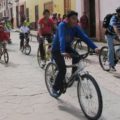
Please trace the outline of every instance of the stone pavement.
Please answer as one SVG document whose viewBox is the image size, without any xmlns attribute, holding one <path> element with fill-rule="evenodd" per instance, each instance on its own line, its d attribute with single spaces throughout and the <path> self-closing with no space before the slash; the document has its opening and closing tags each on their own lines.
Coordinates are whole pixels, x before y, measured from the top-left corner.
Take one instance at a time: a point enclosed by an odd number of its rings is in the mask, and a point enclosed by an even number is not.
<svg viewBox="0 0 120 120">
<path fill-rule="evenodd" d="M 57 100 L 51 97 L 48 93 L 45 85 L 44 76 L 44 70 L 40 69 L 37 62 L 36 54 L 38 45 L 35 38 L 33 36 L 33 41 L 29 42 L 32 47 L 32 51 L 30 55 L 31 56 L 26 56 L 19 51 L 19 37 L 18 33 L 12 33 L 12 39 L 13 43 L 12 45 L 8 45 L 8 49 L 10 57 L 9 65 L 5 65 L 1 60 L 0 67 L 0 120 L 87 120 L 81 110 L 77 99 L 77 89 L 76 91 L 77 84 L 75 83 L 73 87 L 67 90 L 66 94 L 61 96 L 59 100 Z M 100 66 L 98 61 L 98 57 L 94 55 L 88 57 L 88 64 L 86 68 L 95 78 L 97 81 L 101 89 L 104 103 L 103 113 L 100 119 L 101 120 L 120 120 L 120 77 L 119 79 L 120 73 L 120 65 L 117 65 L 117 72 L 115 73 L 111 73 L 103 71 Z M 101 46 L 104 44 L 100 43 L 99 45 Z"/>
</svg>

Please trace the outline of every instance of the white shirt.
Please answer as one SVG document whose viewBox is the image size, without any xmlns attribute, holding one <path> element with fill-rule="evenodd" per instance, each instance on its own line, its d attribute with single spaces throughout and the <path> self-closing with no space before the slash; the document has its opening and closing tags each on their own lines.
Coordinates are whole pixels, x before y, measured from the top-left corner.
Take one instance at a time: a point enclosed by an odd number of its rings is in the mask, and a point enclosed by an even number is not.
<svg viewBox="0 0 120 120">
<path fill-rule="evenodd" d="M 20 28 L 20 32 L 23 33 L 27 33 L 31 30 L 26 26 L 21 26 Z"/>
</svg>

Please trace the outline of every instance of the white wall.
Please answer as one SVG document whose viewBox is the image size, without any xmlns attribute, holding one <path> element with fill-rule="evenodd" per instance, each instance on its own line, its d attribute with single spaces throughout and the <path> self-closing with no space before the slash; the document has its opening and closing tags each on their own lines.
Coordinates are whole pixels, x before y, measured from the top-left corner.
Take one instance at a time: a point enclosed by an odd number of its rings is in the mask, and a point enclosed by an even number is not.
<svg viewBox="0 0 120 120">
<path fill-rule="evenodd" d="M 100 18 L 102 22 L 103 20 L 106 15 L 106 14 L 110 13 L 114 13 L 116 8 L 120 6 L 120 0 L 100 0 Z"/>
<path fill-rule="evenodd" d="M 82 0 L 76 0 L 76 11 L 77 11 L 79 15 L 78 14 L 79 19 L 82 14 L 83 13 L 82 8 Z"/>
</svg>

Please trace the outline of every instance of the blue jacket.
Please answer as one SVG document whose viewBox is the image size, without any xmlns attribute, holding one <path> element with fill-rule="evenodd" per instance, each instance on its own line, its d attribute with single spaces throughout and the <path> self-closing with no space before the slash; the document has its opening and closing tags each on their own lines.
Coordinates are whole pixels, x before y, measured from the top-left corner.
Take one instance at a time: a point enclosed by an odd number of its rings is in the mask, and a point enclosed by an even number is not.
<svg viewBox="0 0 120 120">
<path fill-rule="evenodd" d="M 79 26 L 71 27 L 70 28 L 66 22 L 61 22 L 58 27 L 57 30 L 57 31 L 53 40 L 52 51 L 61 51 L 59 52 L 64 53 L 66 52 L 66 48 L 71 46 L 74 40 L 74 37 L 78 37 L 80 38 L 87 43 L 89 47 L 93 49 L 97 48 L 97 46 L 90 40 L 92 39 L 89 39 L 87 35 L 83 33 Z"/>
</svg>

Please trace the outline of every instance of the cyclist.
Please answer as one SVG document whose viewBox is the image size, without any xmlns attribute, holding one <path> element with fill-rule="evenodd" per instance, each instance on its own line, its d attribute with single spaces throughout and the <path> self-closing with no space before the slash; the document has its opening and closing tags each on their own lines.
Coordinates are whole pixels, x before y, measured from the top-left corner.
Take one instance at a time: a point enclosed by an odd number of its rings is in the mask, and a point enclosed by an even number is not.
<svg viewBox="0 0 120 120">
<path fill-rule="evenodd" d="M 20 50 L 21 50 L 24 44 L 24 40 L 25 38 L 28 46 L 29 43 L 29 36 L 30 30 L 28 26 L 27 27 L 26 22 L 24 22 L 22 26 L 20 28 L 20 41 L 21 39 L 20 44 Z"/>
<path fill-rule="evenodd" d="M 119 40 L 120 38 L 120 8 L 119 6 L 116 10 L 116 14 L 112 16 L 112 19 L 111 17 L 110 21 L 107 34 L 105 36 L 107 40 L 108 46 L 108 51 L 109 65 L 109 70 L 112 71 L 116 71 L 115 66 L 114 48 L 113 43 L 114 45 L 114 40 L 116 37 L 116 35 Z"/>
<path fill-rule="evenodd" d="M 42 62 L 43 67 L 45 64 L 45 60 L 44 62 L 45 58 L 45 51 L 43 45 L 45 36 L 47 39 L 48 43 L 51 43 L 52 41 L 53 31 L 55 27 L 53 22 L 51 18 L 50 20 L 50 11 L 47 9 L 46 8 L 43 12 L 43 18 L 41 18 L 38 22 L 38 39 L 40 51 Z"/>
<path fill-rule="evenodd" d="M 66 70 L 64 57 L 70 59 L 68 58 L 72 58 L 72 62 L 73 64 L 78 63 L 78 59 L 75 59 L 77 58 L 70 55 L 78 55 L 78 53 L 74 50 L 72 49 L 72 45 L 74 38 L 75 37 L 79 37 L 83 39 L 89 46 L 90 47 L 96 51 L 96 53 L 100 51 L 99 50 L 95 44 L 89 39 L 87 35 L 83 33 L 79 26 L 77 24 L 78 17 L 78 13 L 74 11 L 69 11 L 67 15 L 67 20 L 60 23 L 59 25 L 53 41 L 52 50 L 52 54 L 53 58 L 57 64 L 58 70 L 59 71 L 55 80 L 55 83 L 53 87 L 53 96 L 56 97 L 58 96 L 58 92 L 63 90 L 63 81 L 65 78 Z M 76 69 L 77 68 L 73 68 L 72 73 L 74 73 Z"/>
<path fill-rule="evenodd" d="M 9 38 L 9 36 L 7 32 L 5 32 L 5 30 L 3 26 L 4 25 L 0 25 L 0 49 L 1 49 L 1 45 L 4 45 L 5 50 L 6 48 L 6 43 L 8 42 Z M 0 51 L 1 53 L 1 50 Z"/>
</svg>

